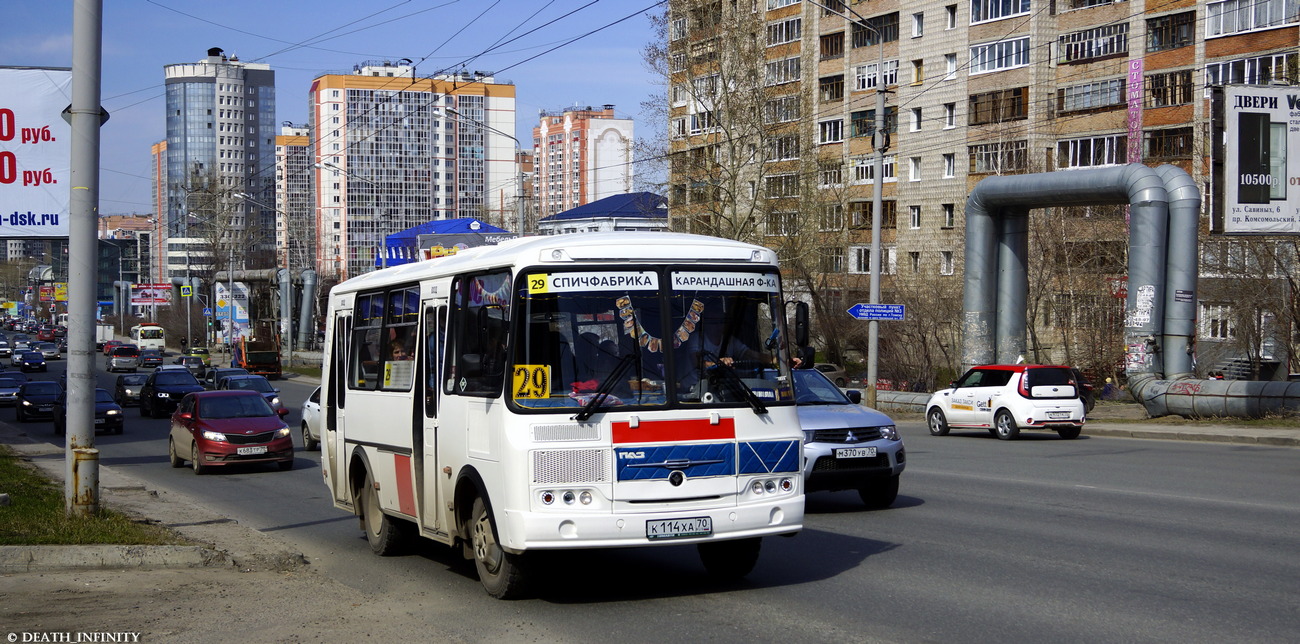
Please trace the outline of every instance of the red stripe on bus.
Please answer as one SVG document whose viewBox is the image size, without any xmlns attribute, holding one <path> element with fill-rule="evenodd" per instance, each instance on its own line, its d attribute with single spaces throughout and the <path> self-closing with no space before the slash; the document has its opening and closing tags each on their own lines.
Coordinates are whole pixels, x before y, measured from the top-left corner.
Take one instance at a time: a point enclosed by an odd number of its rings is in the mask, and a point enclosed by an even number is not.
<svg viewBox="0 0 1300 644">
<path fill-rule="evenodd" d="M 721 418 L 717 424 L 711 424 L 709 419 L 695 419 L 651 421 L 641 421 L 635 429 L 626 421 L 611 423 L 613 443 L 636 443 L 669 442 L 696 440 L 735 439 L 734 418 Z"/>
<path fill-rule="evenodd" d="M 413 517 L 416 516 L 416 507 L 414 497 L 414 487 L 410 456 L 395 454 L 394 460 L 399 508 L 399 512 Z"/>
</svg>

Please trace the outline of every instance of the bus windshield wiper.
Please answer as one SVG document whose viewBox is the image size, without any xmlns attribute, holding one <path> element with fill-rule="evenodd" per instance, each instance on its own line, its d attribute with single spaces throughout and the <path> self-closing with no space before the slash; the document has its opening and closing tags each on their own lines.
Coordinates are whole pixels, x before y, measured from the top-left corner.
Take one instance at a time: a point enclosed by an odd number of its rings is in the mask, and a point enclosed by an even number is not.
<svg viewBox="0 0 1300 644">
<path fill-rule="evenodd" d="M 574 418 L 579 421 L 585 421 L 589 419 L 608 397 L 610 392 L 629 365 L 638 358 L 634 352 L 623 356 L 620 361 L 612 371 L 610 376 L 603 382 L 592 397 Z"/>
<path fill-rule="evenodd" d="M 713 368 L 718 372 L 723 374 L 723 382 L 736 394 L 745 400 L 757 414 L 765 414 L 769 412 L 762 402 L 731 366 L 724 363 L 714 355 L 708 352 L 701 352 L 701 356 L 714 362 Z"/>
</svg>

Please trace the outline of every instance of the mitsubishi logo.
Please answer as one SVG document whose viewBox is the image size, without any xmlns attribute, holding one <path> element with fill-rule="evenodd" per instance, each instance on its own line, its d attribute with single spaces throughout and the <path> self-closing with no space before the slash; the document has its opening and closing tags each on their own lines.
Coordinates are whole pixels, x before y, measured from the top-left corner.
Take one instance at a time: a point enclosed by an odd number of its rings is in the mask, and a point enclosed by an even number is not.
<svg viewBox="0 0 1300 644">
<path fill-rule="evenodd" d="M 854 443 L 859 441 L 852 430 L 847 432 L 845 440 L 846 443 Z"/>
</svg>

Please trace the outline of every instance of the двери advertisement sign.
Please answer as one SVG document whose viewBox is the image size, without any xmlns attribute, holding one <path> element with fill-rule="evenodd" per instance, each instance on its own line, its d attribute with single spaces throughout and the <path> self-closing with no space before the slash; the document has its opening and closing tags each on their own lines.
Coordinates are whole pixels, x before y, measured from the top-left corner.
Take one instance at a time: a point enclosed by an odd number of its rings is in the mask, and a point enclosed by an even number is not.
<svg viewBox="0 0 1300 644">
<path fill-rule="evenodd" d="M 1300 234 L 1300 175 L 1289 156 L 1293 147 L 1300 154 L 1300 92 L 1293 88 L 1275 87 L 1227 86 L 1224 90 L 1224 124 L 1225 132 L 1223 192 L 1224 198 L 1224 234 Z"/>
<path fill-rule="evenodd" d="M 0 237 L 67 237 L 69 230 L 70 127 L 60 116 L 64 108 L 70 105 L 71 70 L 59 68 L 0 68 Z"/>
</svg>

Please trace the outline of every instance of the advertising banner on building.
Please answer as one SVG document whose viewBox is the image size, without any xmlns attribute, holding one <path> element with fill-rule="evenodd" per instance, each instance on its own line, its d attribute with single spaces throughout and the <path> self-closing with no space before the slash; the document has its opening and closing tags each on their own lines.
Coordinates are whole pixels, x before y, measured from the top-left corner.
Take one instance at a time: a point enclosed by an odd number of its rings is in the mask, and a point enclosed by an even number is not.
<svg viewBox="0 0 1300 644">
<path fill-rule="evenodd" d="M 1300 152 L 1300 88 L 1230 86 L 1225 88 L 1223 105 L 1225 134 L 1222 160 L 1224 169 L 1222 181 L 1224 199 L 1223 232 L 1227 234 L 1300 234 L 1300 153 L 1294 162 L 1290 151 Z"/>
<path fill-rule="evenodd" d="M 131 285 L 131 306 L 155 306 L 171 304 L 171 285 L 166 283 L 151 284 L 143 283 Z"/>
<path fill-rule="evenodd" d="M 71 70 L 58 68 L 0 67 L 0 237 L 67 237 L 69 228 L 70 125 L 61 118 L 61 112 L 70 105 Z"/>
</svg>

